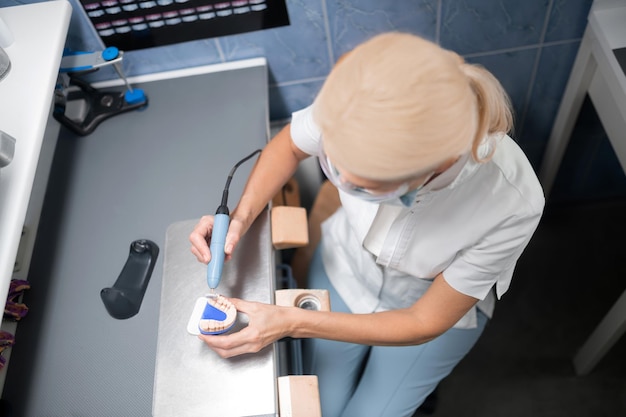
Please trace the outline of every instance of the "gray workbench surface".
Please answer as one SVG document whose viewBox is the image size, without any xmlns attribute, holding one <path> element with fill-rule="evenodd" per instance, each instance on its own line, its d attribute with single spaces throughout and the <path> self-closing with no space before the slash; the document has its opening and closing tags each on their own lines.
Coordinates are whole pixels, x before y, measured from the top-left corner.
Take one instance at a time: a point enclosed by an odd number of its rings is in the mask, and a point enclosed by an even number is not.
<svg viewBox="0 0 626 417">
<path fill-rule="evenodd" d="M 160 80 L 153 76 L 131 79 L 135 87 L 143 88 L 149 100 L 149 108 L 120 115 L 105 121 L 90 136 L 78 137 L 63 129 L 57 146 L 29 277 L 32 286 L 25 299 L 30 308 L 29 315 L 20 323 L 3 396 L 13 404 L 16 415 L 25 417 L 56 416 L 149 416 L 152 412 L 154 374 L 166 231 L 170 224 L 216 212 L 227 175 L 234 163 L 266 143 L 268 132 L 268 94 L 266 65 L 262 58 L 231 66 L 221 65 L 206 67 L 195 73 L 175 72 Z M 130 242 L 142 238 L 151 239 L 161 250 L 139 314 L 127 320 L 117 320 L 109 316 L 100 298 L 100 290 L 113 285 L 128 258 Z M 236 204 L 253 163 L 249 161 L 239 168 L 231 185 L 230 205 Z"/>
<path fill-rule="evenodd" d="M 276 416 L 278 411 L 276 384 L 278 371 L 276 345 L 270 345 L 259 352 L 228 359 L 222 359 L 195 336 L 188 334 L 186 328 L 195 300 L 208 292 L 206 281 L 206 267 L 198 263 L 190 252 L 188 237 L 195 224 L 194 220 L 175 223 L 169 227 L 166 236 L 161 309 L 160 314 L 153 413 L 153 417 L 219 417 Z M 269 212 L 265 209 L 239 243 L 232 259 L 225 264 L 219 292 L 224 295 L 268 303 L 273 303 L 275 266 L 271 244 Z M 245 323 L 245 317 L 241 313 L 233 331 L 239 330 Z"/>
</svg>

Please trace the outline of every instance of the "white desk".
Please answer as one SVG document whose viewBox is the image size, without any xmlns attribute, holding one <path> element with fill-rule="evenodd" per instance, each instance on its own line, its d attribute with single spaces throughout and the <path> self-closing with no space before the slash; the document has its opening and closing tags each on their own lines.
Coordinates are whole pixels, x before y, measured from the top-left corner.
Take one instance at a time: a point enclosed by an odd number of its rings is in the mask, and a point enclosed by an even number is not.
<svg viewBox="0 0 626 417">
<path fill-rule="evenodd" d="M 585 96 L 589 95 L 623 169 L 626 171 L 626 77 L 613 51 L 617 49 L 626 47 L 626 2 L 613 0 L 600 1 L 596 0 L 588 17 L 588 22 L 549 140 L 539 176 L 547 197 L 550 192 Z M 584 344 L 574 358 L 574 364 L 578 374 L 587 374 L 612 346 L 626 331 L 626 292 L 624 292 Z"/>
<path fill-rule="evenodd" d="M 14 160 L 0 173 L 0 291 L 0 304 L 4 307 L 13 270 L 22 228 L 25 218 L 51 104 L 55 84 L 72 9 L 67 1 L 50 2 L 4 8 L 0 8 L 0 17 L 5 22 L 15 39 L 14 43 L 5 49 L 12 62 L 11 72 L 0 83 L 0 128 L 16 139 Z"/>
<path fill-rule="evenodd" d="M 0 304 L 4 310 L 11 279 L 29 279 L 28 270 L 44 197 L 46 177 L 51 162 L 54 145 L 47 135 L 56 136 L 54 129 L 46 130 L 55 85 L 72 11 L 69 1 L 62 0 L 0 8 L 0 18 L 8 28 L 15 42 L 5 48 L 13 66 L 9 73 L 0 83 L 0 129 L 16 139 L 14 157 L 11 163 L 0 171 Z M 2 330 L 15 334 L 18 323 L 2 319 Z M 0 391 L 3 387 L 7 367 L 0 370 Z M 9 361 L 11 349 L 3 354 Z M 18 246 L 21 250 L 18 260 Z M 27 231 L 22 238 L 22 230 Z"/>
</svg>

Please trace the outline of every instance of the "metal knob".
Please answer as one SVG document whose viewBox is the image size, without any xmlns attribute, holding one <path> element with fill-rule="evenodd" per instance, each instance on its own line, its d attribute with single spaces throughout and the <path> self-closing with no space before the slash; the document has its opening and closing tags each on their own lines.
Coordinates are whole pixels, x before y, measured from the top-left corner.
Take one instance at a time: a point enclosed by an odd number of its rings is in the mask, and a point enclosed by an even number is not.
<svg viewBox="0 0 626 417">
<path fill-rule="evenodd" d="M 0 130 L 0 168 L 7 166 L 12 160 L 14 155 L 15 147 L 15 138 Z"/>
</svg>

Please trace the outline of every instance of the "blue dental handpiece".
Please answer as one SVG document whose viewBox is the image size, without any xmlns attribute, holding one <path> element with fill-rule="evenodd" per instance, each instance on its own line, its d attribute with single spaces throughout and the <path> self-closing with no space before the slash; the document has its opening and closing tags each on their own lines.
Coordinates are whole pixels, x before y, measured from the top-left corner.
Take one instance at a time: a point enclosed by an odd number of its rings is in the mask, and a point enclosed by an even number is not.
<svg viewBox="0 0 626 417">
<path fill-rule="evenodd" d="M 221 281 L 225 257 L 225 243 L 230 221 L 228 205 L 228 196 L 230 184 L 236 169 L 243 163 L 261 151 L 261 149 L 258 149 L 240 161 L 236 163 L 228 175 L 222 195 L 221 203 L 216 211 L 211 237 L 210 249 L 211 253 L 211 259 L 208 264 L 207 269 L 207 282 L 210 289 L 215 290 Z"/>
<path fill-rule="evenodd" d="M 207 273 L 207 282 L 210 289 L 215 289 L 219 284 L 221 279 L 225 257 L 225 240 L 228 229 L 230 218 L 229 219 L 228 209 L 226 209 L 226 213 L 220 213 L 220 209 L 225 206 L 220 206 L 215 216 L 210 245 L 211 255 L 211 259 L 208 264 Z"/>
</svg>

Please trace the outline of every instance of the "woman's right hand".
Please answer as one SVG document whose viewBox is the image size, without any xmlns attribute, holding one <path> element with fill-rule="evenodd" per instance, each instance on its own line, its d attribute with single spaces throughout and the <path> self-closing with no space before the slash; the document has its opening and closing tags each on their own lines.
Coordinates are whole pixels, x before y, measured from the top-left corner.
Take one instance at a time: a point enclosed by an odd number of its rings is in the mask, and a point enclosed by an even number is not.
<svg viewBox="0 0 626 417">
<path fill-rule="evenodd" d="M 209 248 L 214 222 L 214 215 L 206 215 L 201 218 L 194 228 L 189 237 L 191 244 L 191 251 L 200 262 L 207 264 L 211 258 L 211 253 Z M 232 254 L 244 231 L 244 227 L 241 221 L 236 218 L 232 218 L 230 222 L 225 241 L 225 260 L 231 259 Z"/>
</svg>

